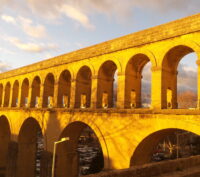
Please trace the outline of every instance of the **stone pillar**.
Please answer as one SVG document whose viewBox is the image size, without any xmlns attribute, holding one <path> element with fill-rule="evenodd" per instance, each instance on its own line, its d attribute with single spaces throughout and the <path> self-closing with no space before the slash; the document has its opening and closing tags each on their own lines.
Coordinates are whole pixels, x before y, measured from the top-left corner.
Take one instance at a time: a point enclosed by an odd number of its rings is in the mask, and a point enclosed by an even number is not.
<svg viewBox="0 0 200 177">
<path fill-rule="evenodd" d="M 13 141 L 9 143 L 8 150 L 8 154 L 7 159 L 8 157 L 7 161 L 9 162 L 7 162 L 6 177 L 15 177 L 16 175 L 17 165 L 17 161 L 18 147 L 18 143 Z"/>
<path fill-rule="evenodd" d="M 91 108 L 97 108 L 97 94 L 98 80 L 98 76 L 93 76 L 92 81 L 91 96 Z"/>
<path fill-rule="evenodd" d="M 59 84 L 60 83 L 56 82 L 54 84 L 54 103 L 53 107 L 58 107 L 58 93 L 59 89 L 58 91 Z"/>
<path fill-rule="evenodd" d="M 22 102 L 21 97 L 21 93 L 22 95 L 21 91 L 22 93 L 21 85 L 19 85 L 19 89 L 18 100 L 18 105 L 15 107 L 20 107 L 21 105 L 21 100 Z"/>
<path fill-rule="evenodd" d="M 177 79 L 178 71 L 173 72 L 171 74 L 173 79 L 172 88 L 172 107 L 173 109 L 177 109 L 178 107 L 177 92 Z"/>
<path fill-rule="evenodd" d="M 13 90 L 14 84 L 13 84 L 10 91 L 10 97 L 9 106 L 7 107 L 12 107 L 13 97 Z"/>
<path fill-rule="evenodd" d="M 197 78 L 197 109 L 200 109 L 200 60 L 199 58 L 196 62 L 197 66 L 198 64 Z"/>
<path fill-rule="evenodd" d="M 31 103 L 31 98 L 32 90 L 32 86 L 29 86 L 28 96 L 28 100 L 27 107 L 30 107 Z"/>
<path fill-rule="evenodd" d="M 117 84 L 117 103 L 116 101 L 117 108 L 124 108 L 125 106 L 125 74 L 123 73 L 118 73 L 117 79 L 118 77 Z"/>
<path fill-rule="evenodd" d="M 44 89 L 44 84 L 41 84 L 40 91 L 40 99 L 38 101 L 38 108 L 42 108 L 43 107 L 43 103 Z"/>
<path fill-rule="evenodd" d="M 2 102 L 1 107 L 4 107 L 4 103 L 5 95 L 5 86 L 3 89 L 2 98 Z"/>
<path fill-rule="evenodd" d="M 152 72 L 152 79 L 151 98 L 152 102 L 151 103 L 151 107 L 154 109 L 162 109 L 163 107 L 163 101 L 162 97 L 163 99 L 162 82 L 162 68 L 160 67 L 153 67 L 151 68 Z"/>
<path fill-rule="evenodd" d="M 70 102 L 70 108 L 74 108 L 75 104 L 75 100 L 76 102 L 75 98 L 76 86 L 76 80 L 74 79 L 72 79 L 71 84 L 71 89 Z"/>
</svg>

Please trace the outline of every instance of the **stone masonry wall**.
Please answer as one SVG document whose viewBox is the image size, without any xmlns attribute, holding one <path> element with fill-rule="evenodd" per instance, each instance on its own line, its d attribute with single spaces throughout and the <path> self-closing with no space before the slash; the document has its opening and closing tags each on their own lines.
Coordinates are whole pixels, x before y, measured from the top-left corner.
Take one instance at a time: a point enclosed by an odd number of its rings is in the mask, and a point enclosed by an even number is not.
<svg viewBox="0 0 200 177">
<path fill-rule="evenodd" d="M 162 175 L 167 173 L 171 173 L 176 171 L 180 171 L 191 168 L 192 167 L 199 166 L 200 164 L 200 156 L 192 156 L 194 157 L 185 158 L 174 160 L 172 160 L 161 162 L 156 163 L 148 164 L 141 166 L 132 167 L 128 169 L 120 170 L 116 170 L 90 175 L 84 176 L 87 177 L 154 177 Z"/>
</svg>

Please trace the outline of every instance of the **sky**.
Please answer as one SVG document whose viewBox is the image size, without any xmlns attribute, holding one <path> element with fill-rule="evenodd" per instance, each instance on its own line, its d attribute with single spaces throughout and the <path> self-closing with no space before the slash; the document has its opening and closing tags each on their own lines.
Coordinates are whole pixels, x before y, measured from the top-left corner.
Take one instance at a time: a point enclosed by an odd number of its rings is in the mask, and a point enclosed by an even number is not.
<svg viewBox="0 0 200 177">
<path fill-rule="evenodd" d="M 112 39 L 118 37 L 141 30 L 191 15 L 199 12 L 200 6 L 200 0 L 140 0 L 0 0 L 0 71 L 5 71 L 11 69 L 20 67 L 59 55 L 88 46 Z"/>
</svg>

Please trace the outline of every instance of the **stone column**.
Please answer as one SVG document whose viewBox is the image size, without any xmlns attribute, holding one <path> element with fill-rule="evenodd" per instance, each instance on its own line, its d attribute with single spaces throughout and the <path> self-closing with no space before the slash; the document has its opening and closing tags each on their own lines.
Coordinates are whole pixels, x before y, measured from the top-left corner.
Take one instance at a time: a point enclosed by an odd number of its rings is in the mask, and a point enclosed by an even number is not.
<svg viewBox="0 0 200 177">
<path fill-rule="evenodd" d="M 5 95 L 5 87 L 3 88 L 2 99 L 2 103 L 1 107 L 4 107 Z"/>
<path fill-rule="evenodd" d="M 18 143 L 13 141 L 12 140 L 9 144 L 8 149 L 7 162 L 6 177 L 15 177 L 16 175 L 17 165 L 17 161 L 18 147 Z"/>
<path fill-rule="evenodd" d="M 118 78 L 117 83 L 117 98 L 116 107 L 119 108 L 124 108 L 125 106 L 125 74 L 123 73 L 118 73 L 117 80 Z"/>
<path fill-rule="evenodd" d="M 151 103 L 151 107 L 154 109 L 161 109 L 163 106 L 163 101 L 162 97 L 163 99 L 162 84 L 162 68 L 160 67 L 153 67 L 151 68 L 152 74 L 152 79 L 151 83 L 152 81 L 151 92 L 151 98 L 152 102 Z"/>
<path fill-rule="evenodd" d="M 197 109 L 200 109 L 200 60 L 199 58 L 196 62 L 197 66 L 198 64 L 197 78 Z"/>
<path fill-rule="evenodd" d="M 18 99 L 18 103 L 17 107 L 21 107 L 21 100 L 22 102 L 21 97 L 22 92 L 21 94 L 22 91 L 21 86 L 23 85 L 19 85 L 19 90 Z"/>
<path fill-rule="evenodd" d="M 98 76 L 97 75 L 92 77 L 92 81 L 91 96 L 91 108 L 97 108 L 97 94 L 98 80 Z"/>
<path fill-rule="evenodd" d="M 12 107 L 13 97 L 13 90 L 14 84 L 13 84 L 10 91 L 10 97 L 9 106 L 7 107 Z"/>
<path fill-rule="evenodd" d="M 31 98 L 32 90 L 32 86 L 29 86 L 28 95 L 28 101 L 27 105 L 28 103 L 27 107 L 30 107 L 31 103 Z"/>
<path fill-rule="evenodd" d="M 70 108 L 74 108 L 75 104 L 75 100 L 76 102 L 75 98 L 76 86 L 76 81 L 77 80 L 73 79 L 71 81 L 71 87 L 70 100 Z"/>
<path fill-rule="evenodd" d="M 43 107 L 43 103 L 44 89 L 44 84 L 41 84 L 40 89 L 40 97 L 38 101 L 38 107 L 41 108 Z"/>
<path fill-rule="evenodd" d="M 59 83 L 60 82 L 55 82 L 54 85 L 54 103 L 53 107 L 58 107 L 58 93 L 59 89 L 58 91 Z"/>
</svg>

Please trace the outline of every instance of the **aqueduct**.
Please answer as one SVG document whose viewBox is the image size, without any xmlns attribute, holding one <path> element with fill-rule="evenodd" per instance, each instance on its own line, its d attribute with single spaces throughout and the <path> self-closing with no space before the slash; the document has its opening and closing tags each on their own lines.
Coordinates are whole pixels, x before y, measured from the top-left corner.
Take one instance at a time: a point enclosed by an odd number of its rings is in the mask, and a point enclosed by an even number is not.
<svg viewBox="0 0 200 177">
<path fill-rule="evenodd" d="M 122 37 L 37 63 L 0 74 L 0 144 L 0 174 L 4 176 L 31 177 L 35 177 L 35 166 L 37 139 L 38 131 L 44 139 L 44 151 L 42 157 L 41 176 L 45 177 L 50 176 L 48 170 L 51 166 L 53 147 L 55 141 L 67 136 L 71 139 L 58 147 L 56 170 L 57 177 L 72 177 L 77 175 L 77 154 L 75 150 L 81 131 L 85 126 L 89 126 L 96 134 L 102 149 L 104 160 L 104 169 L 118 169 L 127 168 L 131 165 L 143 164 L 149 162 L 152 149 L 159 139 L 165 135 L 177 129 L 186 130 L 200 135 L 200 30 L 200 13 L 192 16 Z M 177 67 L 182 57 L 194 51 L 197 55 L 198 75 L 198 102 L 195 110 L 177 109 Z M 151 62 L 152 85 L 151 94 L 151 107 L 145 109 L 141 107 L 141 86 L 142 70 L 147 62 Z M 117 78 L 117 90 L 115 94 L 113 82 Z M 117 77 L 114 76 L 117 70 Z"/>
</svg>

